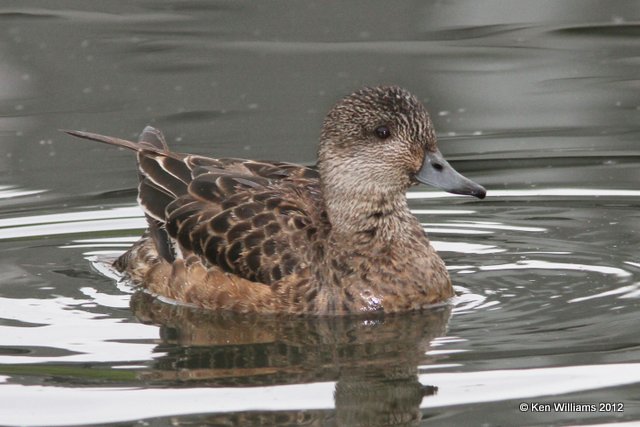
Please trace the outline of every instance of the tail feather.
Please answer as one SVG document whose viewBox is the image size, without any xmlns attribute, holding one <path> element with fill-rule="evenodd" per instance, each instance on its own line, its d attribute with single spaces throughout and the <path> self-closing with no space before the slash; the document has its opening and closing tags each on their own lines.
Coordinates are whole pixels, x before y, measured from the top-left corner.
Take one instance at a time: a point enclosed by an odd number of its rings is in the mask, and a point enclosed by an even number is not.
<svg viewBox="0 0 640 427">
<path fill-rule="evenodd" d="M 160 168 L 156 154 L 149 156 L 149 148 L 152 147 L 165 153 L 169 152 L 168 146 L 162 132 L 148 125 L 143 130 L 138 139 L 138 145 L 145 150 L 138 151 L 138 168 L 140 173 L 139 194 L 139 204 L 143 208 L 149 227 L 149 232 L 158 254 L 171 264 L 176 258 L 174 244 L 166 229 L 165 211 L 168 204 L 175 200 L 176 195 L 186 191 L 186 184 Z M 155 182 L 152 175 L 156 175 Z"/>
<path fill-rule="evenodd" d="M 146 150 L 156 152 L 168 152 L 168 147 L 164 138 L 164 137 L 160 131 L 150 126 L 147 126 L 141 135 L 139 142 L 134 142 L 114 137 L 87 132 L 74 130 L 61 130 L 64 132 L 72 136 L 84 139 L 91 140 L 129 149 L 135 151 Z"/>
<path fill-rule="evenodd" d="M 139 137 L 138 143 L 146 146 L 148 144 L 154 147 L 163 151 L 169 151 L 169 149 L 164 136 L 161 131 L 151 126 L 146 126 Z"/>
<path fill-rule="evenodd" d="M 188 183 L 177 177 L 190 178 L 188 167 L 183 162 L 179 161 L 182 157 L 169 151 L 168 147 L 162 132 L 148 125 L 139 136 L 138 143 L 122 139 L 88 132 L 71 130 L 63 130 L 69 135 L 129 149 L 138 153 L 138 166 L 139 174 L 138 201 L 145 214 L 149 228 L 149 232 L 144 238 L 151 238 L 159 256 L 172 263 L 175 259 L 175 252 L 173 242 L 166 230 L 165 207 L 179 195 L 187 191 Z M 173 163 L 166 161 L 173 168 L 166 172 L 163 167 L 167 158 L 172 158 Z M 130 250 L 117 262 L 126 266 Z M 176 168 L 180 169 L 177 173 Z"/>
</svg>

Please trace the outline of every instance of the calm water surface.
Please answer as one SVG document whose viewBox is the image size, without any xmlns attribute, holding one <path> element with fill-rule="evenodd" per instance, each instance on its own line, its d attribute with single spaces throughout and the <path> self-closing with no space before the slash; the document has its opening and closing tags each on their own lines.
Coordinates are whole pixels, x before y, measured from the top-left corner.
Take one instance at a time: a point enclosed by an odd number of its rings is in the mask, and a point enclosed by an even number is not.
<svg viewBox="0 0 640 427">
<path fill-rule="evenodd" d="M 640 420 L 640 213 L 640 4 L 636 1 L 431 1 L 370 2 L 118 1 L 5 1 L 0 4 L 0 410 L 0 425 L 421 425 L 542 425 L 589 424 Z M 100 261 L 121 253 L 141 233 L 145 223 L 135 203 L 136 177 L 131 153 L 71 139 L 56 130 L 64 127 L 132 138 L 148 123 L 161 128 L 176 151 L 313 163 L 321 119 L 336 100 L 365 84 L 396 83 L 419 95 L 432 113 L 443 151 L 457 169 L 489 188 L 487 200 L 477 201 L 417 187 L 409 193 L 411 205 L 445 259 L 461 295 L 453 306 L 431 312 L 372 319 L 281 320 L 198 312 L 158 302 L 110 276 Z M 596 411 L 554 411 L 554 402 L 596 404 Z"/>
</svg>

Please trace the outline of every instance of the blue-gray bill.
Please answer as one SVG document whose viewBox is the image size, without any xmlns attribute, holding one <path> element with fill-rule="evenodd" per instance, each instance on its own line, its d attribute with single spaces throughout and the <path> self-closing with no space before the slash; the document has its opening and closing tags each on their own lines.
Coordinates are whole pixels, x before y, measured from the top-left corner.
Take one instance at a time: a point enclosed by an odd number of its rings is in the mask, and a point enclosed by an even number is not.
<svg viewBox="0 0 640 427">
<path fill-rule="evenodd" d="M 468 195 L 483 199 L 486 195 L 486 189 L 482 186 L 465 177 L 456 171 L 444 158 L 438 149 L 436 152 L 426 152 L 424 160 L 421 168 L 416 175 L 416 179 L 420 182 L 443 190 L 455 194 Z"/>
</svg>

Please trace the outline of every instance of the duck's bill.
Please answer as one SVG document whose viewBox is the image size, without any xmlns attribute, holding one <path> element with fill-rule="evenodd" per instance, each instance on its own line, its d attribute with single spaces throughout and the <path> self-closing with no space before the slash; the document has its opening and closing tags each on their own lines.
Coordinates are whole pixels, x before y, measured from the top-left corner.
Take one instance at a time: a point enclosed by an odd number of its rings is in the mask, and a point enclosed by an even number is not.
<svg viewBox="0 0 640 427">
<path fill-rule="evenodd" d="M 446 161 L 440 152 L 437 150 L 434 152 L 426 152 L 426 154 L 421 168 L 416 175 L 416 179 L 420 182 L 441 189 L 450 193 L 473 196 L 482 199 L 486 196 L 486 192 L 485 188 L 460 174 Z"/>
</svg>

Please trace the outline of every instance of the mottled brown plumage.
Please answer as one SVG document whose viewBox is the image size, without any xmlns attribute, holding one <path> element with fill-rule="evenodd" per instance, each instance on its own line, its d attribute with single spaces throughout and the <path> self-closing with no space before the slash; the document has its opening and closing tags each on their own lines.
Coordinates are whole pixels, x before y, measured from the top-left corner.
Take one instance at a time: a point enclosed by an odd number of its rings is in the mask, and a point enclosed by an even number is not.
<svg viewBox="0 0 640 427">
<path fill-rule="evenodd" d="M 244 312 L 314 314 L 341 314 L 377 311 L 396 312 L 419 309 L 444 301 L 454 294 L 445 265 L 432 247 L 422 227 L 408 209 L 405 192 L 419 180 L 453 192 L 484 197 L 484 189 L 456 173 L 437 151 L 435 134 L 427 111 L 415 97 L 399 87 L 364 88 L 340 101 L 328 114 L 322 130 L 317 169 L 281 162 L 265 162 L 237 159 L 218 159 L 171 152 L 159 131 L 147 126 L 137 143 L 84 132 L 68 131 L 72 135 L 128 148 L 137 151 L 140 179 L 138 200 L 145 213 L 150 228 L 137 243 L 116 261 L 116 267 L 152 293 L 184 303 L 209 308 Z"/>
</svg>

